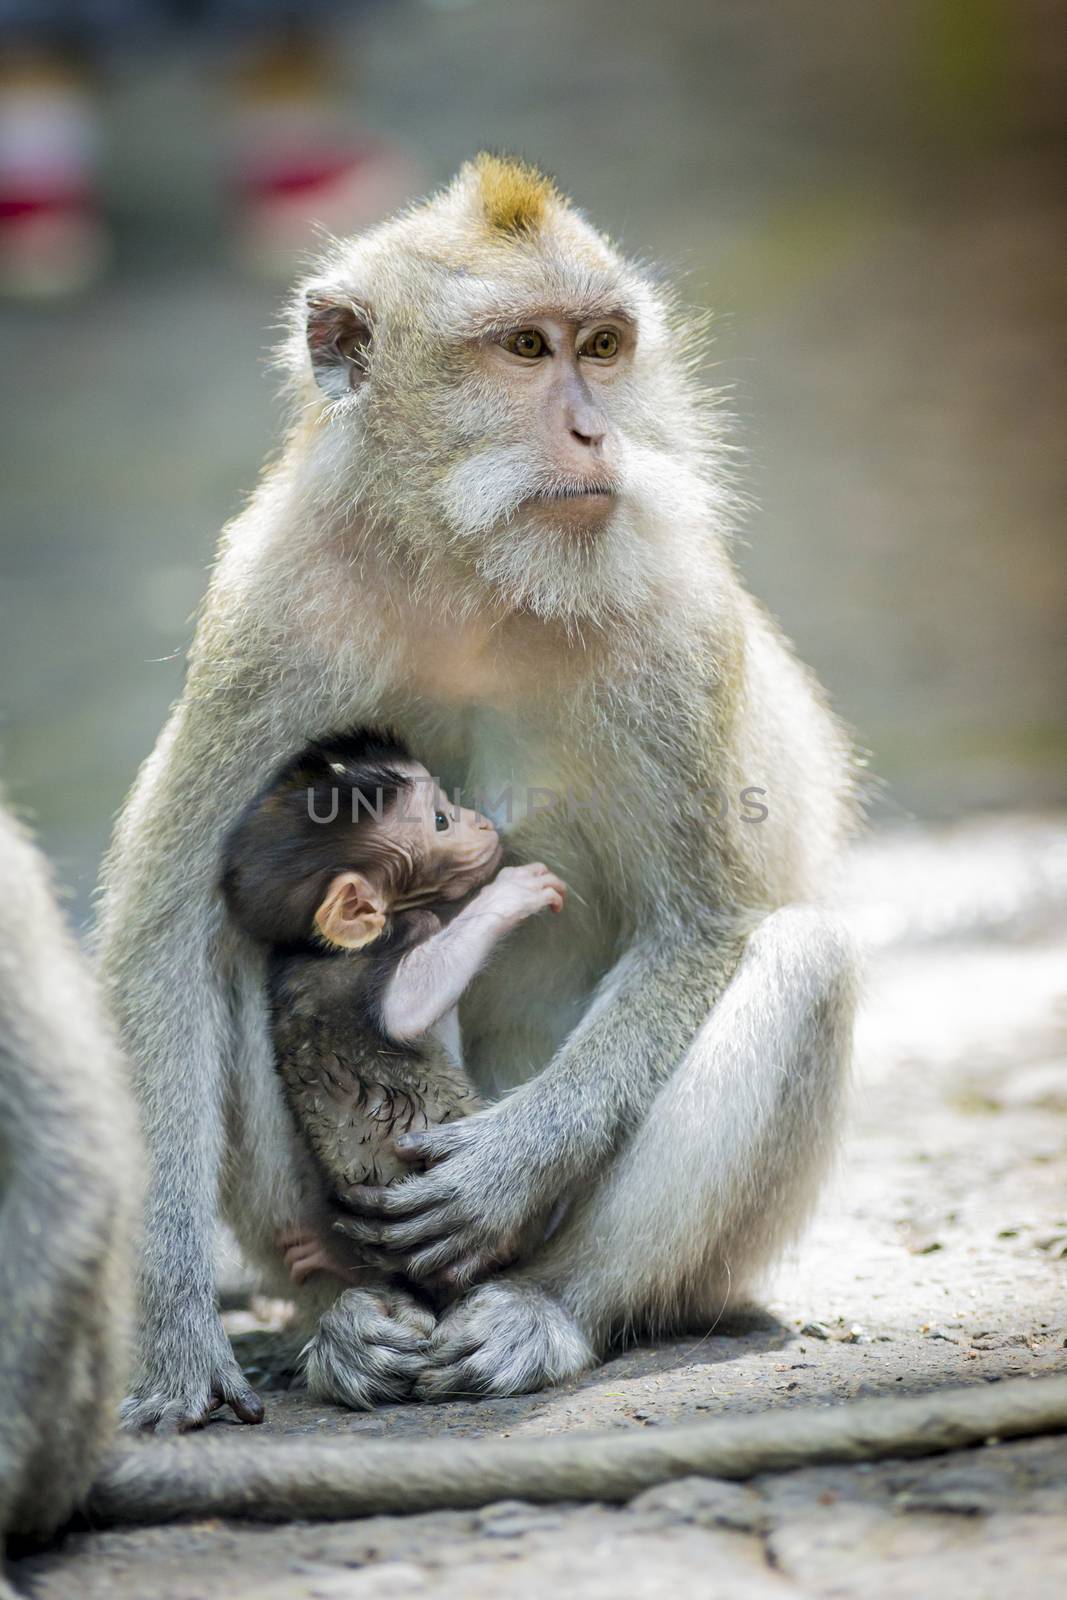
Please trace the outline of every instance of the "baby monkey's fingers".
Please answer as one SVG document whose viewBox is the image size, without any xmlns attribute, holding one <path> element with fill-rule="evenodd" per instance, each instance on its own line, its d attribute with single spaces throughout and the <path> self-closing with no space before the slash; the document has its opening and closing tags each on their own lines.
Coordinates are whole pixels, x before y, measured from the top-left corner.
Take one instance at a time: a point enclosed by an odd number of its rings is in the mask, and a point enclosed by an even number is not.
<svg viewBox="0 0 1067 1600">
<path fill-rule="evenodd" d="M 548 874 L 544 881 L 547 908 L 553 913 L 557 913 L 563 910 L 567 894 L 567 887 L 565 883 L 553 874 Z"/>
<path fill-rule="evenodd" d="M 540 901 L 540 905 L 555 913 L 562 910 L 566 899 L 567 889 L 565 882 L 544 863 L 535 862 L 517 870 L 522 873 Z"/>
<path fill-rule="evenodd" d="M 283 1252 L 283 1258 L 287 1269 L 293 1282 L 298 1285 L 303 1283 L 316 1272 L 333 1273 L 334 1266 L 325 1249 L 316 1241 L 310 1241 L 305 1245 L 293 1245 Z"/>
</svg>

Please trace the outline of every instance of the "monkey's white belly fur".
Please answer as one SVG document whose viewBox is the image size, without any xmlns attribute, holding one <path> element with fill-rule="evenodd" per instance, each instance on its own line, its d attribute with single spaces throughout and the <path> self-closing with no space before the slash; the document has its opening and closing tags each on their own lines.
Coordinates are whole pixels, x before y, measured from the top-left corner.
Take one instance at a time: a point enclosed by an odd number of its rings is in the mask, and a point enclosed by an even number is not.
<svg viewBox="0 0 1067 1600">
<path fill-rule="evenodd" d="M 602 915 L 596 865 L 590 858 L 579 830 L 560 830 L 559 810 L 575 787 L 574 762 L 544 728 L 492 706 L 427 704 L 423 713 L 401 721 L 399 730 L 449 794 L 461 789 L 465 800 L 492 815 L 509 850 L 523 860 L 542 860 L 565 879 L 572 894 L 562 915 L 530 919 L 505 940 L 461 1001 L 463 1065 L 484 1095 L 493 1096 L 530 1078 L 551 1058 L 583 1014 L 592 992 L 614 960 L 615 933 Z"/>
</svg>

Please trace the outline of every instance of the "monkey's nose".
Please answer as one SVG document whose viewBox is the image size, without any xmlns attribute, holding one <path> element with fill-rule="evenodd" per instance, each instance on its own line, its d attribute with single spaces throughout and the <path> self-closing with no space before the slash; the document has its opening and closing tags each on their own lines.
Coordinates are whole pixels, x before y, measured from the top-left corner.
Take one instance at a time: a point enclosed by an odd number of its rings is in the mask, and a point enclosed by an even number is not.
<svg viewBox="0 0 1067 1600">
<path fill-rule="evenodd" d="M 582 446 L 592 449 L 599 449 L 603 444 L 605 435 L 604 431 L 584 431 L 576 427 L 571 427 L 571 436 Z"/>
</svg>

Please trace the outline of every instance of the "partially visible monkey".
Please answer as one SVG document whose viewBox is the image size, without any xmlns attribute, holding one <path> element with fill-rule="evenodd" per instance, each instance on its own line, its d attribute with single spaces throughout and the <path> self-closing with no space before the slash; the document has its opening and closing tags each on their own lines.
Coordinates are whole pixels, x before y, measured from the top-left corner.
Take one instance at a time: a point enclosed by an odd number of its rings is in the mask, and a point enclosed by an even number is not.
<svg viewBox="0 0 1067 1600">
<path fill-rule="evenodd" d="M 463 1070 L 458 1001 L 500 940 L 529 916 L 563 907 L 566 887 L 542 864 L 502 869 L 498 834 L 488 817 L 452 804 L 400 740 L 387 732 L 367 730 L 305 749 L 253 800 L 225 843 L 222 882 L 228 908 L 238 927 L 268 948 L 268 987 L 276 1062 L 291 1108 L 323 1171 L 329 1197 L 345 1201 L 359 1185 L 387 1183 L 411 1171 L 395 1140 L 478 1109 L 481 1101 Z M 328 1209 L 278 1240 L 296 1283 L 321 1270 L 358 1285 L 382 1278 L 326 1231 L 334 1215 Z M 488 1263 L 474 1260 L 449 1267 L 447 1285 L 462 1284 Z M 469 902 L 447 922 L 442 919 L 465 897 Z"/>
<path fill-rule="evenodd" d="M 133 1294 L 134 1228 L 140 1185 L 139 1146 L 123 1065 L 86 966 L 59 914 L 43 861 L 23 829 L 0 806 L 0 1541 L 8 1532 L 41 1538 L 63 1523 L 87 1491 L 116 1422 L 127 1365 Z"/>
<path fill-rule="evenodd" d="M 261 1408 L 236 1365 L 215 1308 L 211 1245 L 220 1208 L 274 1292 L 290 1289 L 276 1235 L 300 1219 L 309 1167 L 272 1064 L 263 953 L 227 919 L 217 880 L 222 839 L 286 754 L 343 727 L 393 725 L 452 793 L 550 792 L 559 803 L 520 806 L 503 828 L 511 860 L 551 862 L 573 893 L 551 938 L 536 917 L 519 929 L 462 1000 L 466 1069 L 494 1104 L 415 1137 L 428 1168 L 369 1194 L 362 1238 L 414 1277 L 477 1256 L 492 1257 L 546 1207 L 569 1201 L 564 1223 L 505 1272 L 466 1291 L 439 1322 L 417 1393 L 510 1392 L 560 1380 L 599 1360 L 619 1337 L 708 1326 L 742 1297 L 804 1222 L 835 1141 L 850 1052 L 854 988 L 851 943 L 819 903 L 855 809 L 849 742 L 777 629 L 743 588 L 728 555 L 732 502 L 723 426 L 696 379 L 700 328 L 600 235 L 545 177 L 520 164 L 483 156 L 438 195 L 356 240 L 337 244 L 297 294 L 287 355 L 296 419 L 283 452 L 225 538 L 193 649 L 186 690 L 125 808 L 107 864 L 101 935 L 109 991 L 131 1056 L 153 1161 L 141 1278 L 141 1366 L 126 1414 L 132 1426 L 193 1425 L 222 1398 L 251 1419 Z M 325 1300 L 316 1274 L 296 1295 L 342 1396 L 388 1394 L 404 1340 L 403 1313 L 353 1288 Z M 706 801 L 750 784 L 766 790 L 766 818 L 755 825 Z"/>
</svg>

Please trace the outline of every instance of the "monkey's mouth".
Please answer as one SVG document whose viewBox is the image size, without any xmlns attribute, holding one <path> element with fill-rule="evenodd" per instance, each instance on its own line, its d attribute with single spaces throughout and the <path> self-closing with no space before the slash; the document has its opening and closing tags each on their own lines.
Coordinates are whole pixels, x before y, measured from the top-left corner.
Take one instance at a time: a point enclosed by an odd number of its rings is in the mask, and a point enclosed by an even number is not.
<svg viewBox="0 0 1067 1600">
<path fill-rule="evenodd" d="M 562 524 L 572 525 L 576 528 L 597 527 L 606 521 L 616 502 L 617 492 L 613 485 L 601 483 L 589 483 L 543 490 L 533 495 L 527 503 L 535 514 L 548 515 Z"/>
<path fill-rule="evenodd" d="M 582 486 L 574 486 L 542 491 L 533 498 L 551 503 L 567 500 L 595 500 L 602 501 L 614 498 L 616 491 L 614 486 L 603 484 L 593 484 Z"/>
</svg>

